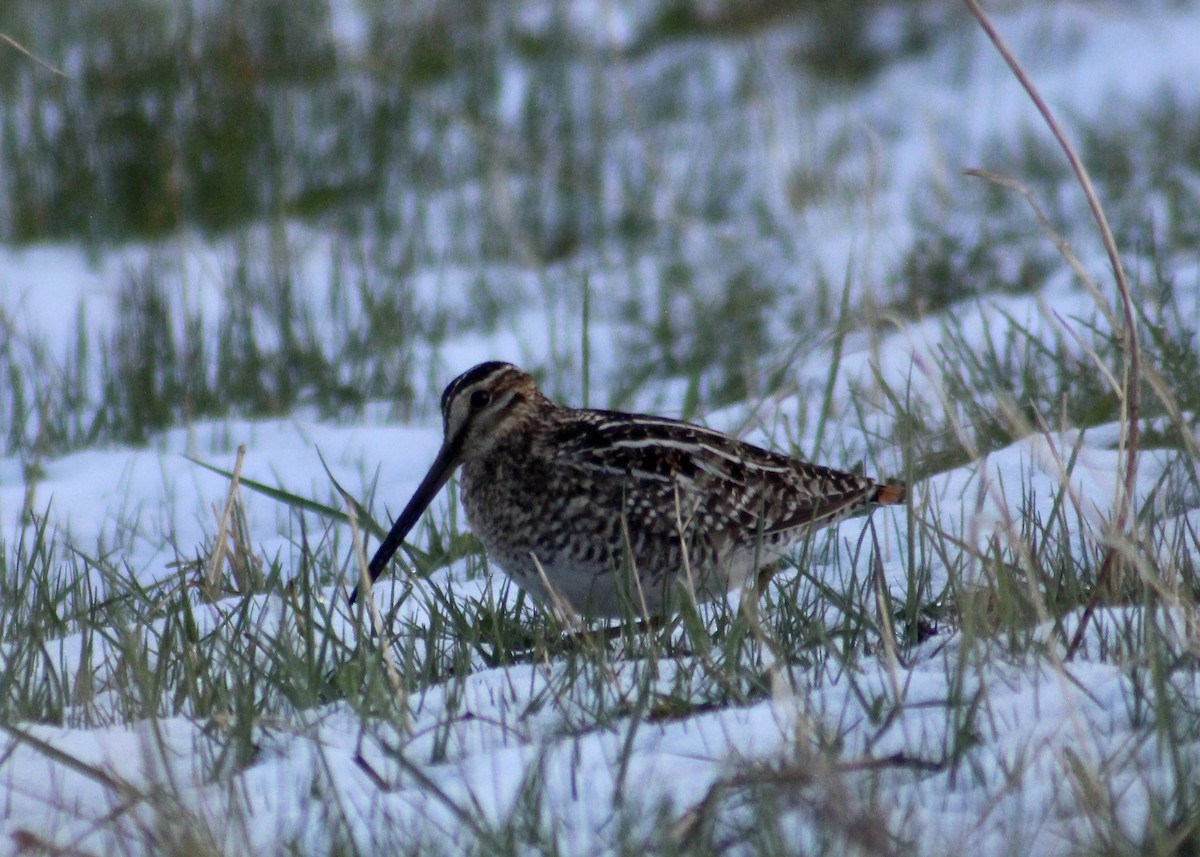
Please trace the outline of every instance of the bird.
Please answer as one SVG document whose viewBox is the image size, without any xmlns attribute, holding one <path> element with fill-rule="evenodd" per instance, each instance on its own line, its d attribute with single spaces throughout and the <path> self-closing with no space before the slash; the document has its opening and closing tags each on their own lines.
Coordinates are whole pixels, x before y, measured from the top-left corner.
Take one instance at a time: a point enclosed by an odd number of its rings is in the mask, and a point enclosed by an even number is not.
<svg viewBox="0 0 1200 857">
<path fill-rule="evenodd" d="M 543 395 L 532 375 L 508 362 L 488 361 L 470 368 L 448 384 L 441 398 L 443 441 L 428 471 L 371 559 L 367 570 L 373 583 L 443 486 L 460 467 L 459 494 L 470 525 L 493 562 L 544 608 L 567 610 L 582 618 L 604 619 L 629 615 L 661 620 L 684 593 L 703 603 L 745 584 L 818 528 L 870 507 L 905 503 L 907 487 L 817 465 L 694 424 L 658 416 L 564 406 Z"/>
</svg>

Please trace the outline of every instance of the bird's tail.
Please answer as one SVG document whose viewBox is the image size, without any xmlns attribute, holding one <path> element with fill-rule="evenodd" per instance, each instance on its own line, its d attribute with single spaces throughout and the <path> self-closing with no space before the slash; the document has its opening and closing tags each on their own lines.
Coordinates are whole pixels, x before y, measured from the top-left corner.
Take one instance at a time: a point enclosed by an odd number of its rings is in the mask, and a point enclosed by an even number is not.
<svg viewBox="0 0 1200 857">
<path fill-rule="evenodd" d="M 908 493 L 906 484 L 901 483 L 891 483 L 878 485 L 871 499 L 871 502 L 878 505 L 886 505 L 899 504 L 905 502 Z"/>
</svg>

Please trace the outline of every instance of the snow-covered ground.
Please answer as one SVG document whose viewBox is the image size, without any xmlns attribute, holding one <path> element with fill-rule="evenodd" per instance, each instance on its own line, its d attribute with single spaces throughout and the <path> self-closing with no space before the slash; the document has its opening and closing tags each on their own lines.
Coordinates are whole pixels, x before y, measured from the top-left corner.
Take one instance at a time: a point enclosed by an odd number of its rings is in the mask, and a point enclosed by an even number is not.
<svg viewBox="0 0 1200 857">
<path fill-rule="evenodd" d="M 0 750 L 0 847 L 14 853 L 43 842 L 64 853 L 160 853 L 180 829 L 203 830 L 223 853 L 326 853 L 335 841 L 378 853 L 456 852 L 467 841 L 487 852 L 489 835 L 525 812 L 569 855 L 630 850 L 668 817 L 682 843 L 701 825 L 725 826 L 753 853 L 755 809 L 766 781 L 787 784 L 771 793 L 788 851 L 820 850 L 830 831 L 868 852 L 983 855 L 1087 853 L 1120 832 L 1136 845 L 1200 758 L 1200 744 L 1147 722 L 1145 694 L 1173 694 L 1184 720 L 1200 699 L 1190 670 L 1149 691 L 1143 684 L 1138 651 L 1113 651 L 1112 640 L 1156 632 L 1183 658 L 1198 651 L 1193 616 L 1178 610 L 1101 609 L 1076 657 L 1065 661 L 1065 645 L 1081 616 L 1049 617 L 1029 633 L 1045 642 L 1039 652 L 947 622 L 903 657 L 884 649 L 851 660 L 778 668 L 767 644 L 762 655 L 774 692 L 745 705 L 698 706 L 683 716 L 654 717 L 631 707 L 647 686 L 675 699 L 707 700 L 700 656 L 615 661 L 583 680 L 556 660 L 472 671 L 410 694 L 408 725 L 362 714 L 343 700 L 271 714 L 253 725 L 255 757 L 241 766 L 221 763 L 221 726 L 187 716 L 123 717 L 117 638 L 73 634 L 41 642 L 64 676 L 92 675 L 91 701 L 63 713 L 63 724 L 15 723 Z M 31 485 L 18 458 L 0 459 L 0 541 L 10 553 L 30 526 L 19 519 L 25 508 L 46 515 L 57 543 L 111 556 L 146 586 L 166 578 L 212 539 L 229 482 L 192 459 L 231 469 L 237 445 L 247 446 L 243 477 L 338 507 L 329 473 L 353 495 L 397 512 L 422 477 L 442 438 L 436 416 L 399 426 L 372 409 L 359 424 L 325 422 L 302 410 L 285 419 L 205 421 L 161 433 L 147 449 L 93 448 L 45 460 Z M 831 116 L 788 130 L 804 97 L 787 77 L 758 107 L 780 150 L 754 182 L 767 188 L 786 171 L 799 137 L 846 118 L 890 128 L 870 237 L 856 223 L 822 218 L 806 234 L 815 269 L 880 277 L 913 237 L 905 216 L 915 184 L 977 165 L 987 139 L 1036 124 L 1026 97 L 980 32 L 892 68 L 864 91 L 826 108 Z M 913 485 L 912 511 L 884 509 L 873 516 L 880 567 L 893 597 L 903 600 L 916 555 L 935 595 L 954 577 L 987 575 L 982 555 L 1001 548 L 1019 557 L 1028 538 L 1022 518 L 1052 519 L 1065 495 L 1067 542 L 1095 555 L 1121 479 L 1118 425 L 1040 432 Z M 1200 11 L 1183 4 L 1086 4 L 1029 8 L 996 18 L 1056 110 L 1084 121 L 1102 116 L 1114 99 L 1145 100 L 1166 88 L 1186 91 L 1200 75 Z M 902 473 L 903 451 L 889 445 L 887 417 L 857 414 L 851 403 L 884 383 L 935 404 L 944 390 L 938 349 L 944 318 L 899 322 L 882 336 L 849 335 L 833 387 L 834 463 Z M 60 352 L 76 339 L 63 306 L 85 301 L 93 340 L 112 322 L 116 275 L 151 251 L 142 247 L 90 256 L 70 246 L 0 249 L 0 307 L 17 330 L 34 331 Z M 1069 342 L 1103 319 L 1088 292 L 1066 279 L 1035 296 L 1003 295 L 956 311 L 956 332 L 981 348 L 1014 326 L 1047 343 Z M 453 337 L 422 361 L 442 383 L 479 359 L 552 360 L 546 306 L 533 306 L 496 334 Z M 820 394 L 717 411 L 708 422 L 778 446 L 800 425 L 799 448 L 811 448 L 822 407 Z M 268 496 L 242 489 L 253 551 L 290 569 L 303 561 L 296 512 Z M 809 573 L 835 590 L 861 574 L 862 518 L 841 523 Z M 217 300 L 229 248 L 196 241 L 175 249 L 195 306 Z M 202 636 L 245 609 L 251 625 L 275 633 L 290 610 L 281 596 L 255 596 L 193 607 Z M 461 559 L 432 575 L 427 585 L 464 597 L 513 598 L 502 580 L 479 577 Z M 320 235 L 296 224 L 289 233 L 301 251 L 297 282 L 321 290 L 333 265 Z M 1149 497 L 1177 462 L 1176 452 L 1150 450 L 1141 456 L 1137 498 Z M 595 377 L 606 377 L 620 347 L 619 330 L 600 323 L 591 331 Z M 1165 504 L 1163 533 L 1200 528 L 1200 502 L 1183 496 Z M 462 300 L 471 282 L 444 271 L 429 281 L 423 300 Z M 793 368 L 800 389 L 821 391 L 829 369 L 826 350 Z M 1178 301 L 1198 318 L 1200 278 L 1195 269 L 1177 271 Z M 922 554 L 921 528 L 952 536 L 957 555 Z M 374 597 L 385 607 L 406 591 L 402 582 L 383 580 Z M 353 641 L 350 617 L 337 607 L 331 633 Z M 427 607 L 415 598 L 399 614 L 419 625 Z M 452 513 L 444 494 L 429 511 L 440 523 Z M 340 603 L 342 588 L 328 585 L 320 594 L 326 604 Z M 349 42 L 357 29 L 348 18 L 338 26 Z M 897 838 L 877 841 L 873 823 Z"/>
</svg>

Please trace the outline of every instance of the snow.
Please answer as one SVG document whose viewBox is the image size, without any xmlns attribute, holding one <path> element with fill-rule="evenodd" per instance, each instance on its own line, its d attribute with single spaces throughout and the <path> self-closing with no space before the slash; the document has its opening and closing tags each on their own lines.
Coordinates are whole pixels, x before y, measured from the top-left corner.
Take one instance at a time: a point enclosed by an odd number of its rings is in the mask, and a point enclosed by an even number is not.
<svg viewBox="0 0 1200 857">
<path fill-rule="evenodd" d="M 661 808 L 682 819 L 717 787 L 735 793 L 746 766 L 810 775 L 817 791 L 869 808 L 919 854 L 1072 855 L 1092 840 L 1097 812 L 1138 843 L 1154 805 L 1170 800 L 1178 779 L 1200 760 L 1195 743 L 1183 744 L 1181 770 L 1169 757 L 1167 741 L 1141 721 L 1137 652 L 1105 653 L 1116 628 L 1152 621 L 1175 628 L 1181 655 L 1198 647 L 1183 615 L 1151 616 L 1126 608 L 1099 611 L 1078 657 L 1066 662 L 1061 637 L 1044 628 L 1045 657 L 1009 657 L 1004 641 L 943 630 L 902 663 L 879 653 L 845 667 L 832 662 L 775 675 L 776 692 L 768 699 L 661 719 L 622 711 L 642 684 L 699 700 L 704 671 L 694 655 L 655 662 L 613 660 L 605 674 L 571 684 L 557 661 L 486 668 L 424 689 L 407 700 L 410 728 L 332 702 L 254 723 L 257 756 L 246 766 L 222 760 L 222 726 L 174 714 L 130 720 L 120 712 L 117 642 L 69 635 L 42 643 L 65 676 L 91 671 L 97 688 L 92 704 L 64 714 L 64 724 L 0 724 L 11 737 L 0 756 L 0 850 L 19 852 L 24 841 L 47 841 L 64 850 L 150 852 L 186 827 L 231 853 L 323 852 L 347 837 L 362 851 L 448 849 L 474 839 L 473 825 L 501 825 L 521 811 L 540 817 L 564 854 L 593 854 L 652 830 Z M 350 493 L 394 514 L 420 481 L 442 438 L 437 419 L 338 425 L 298 412 L 282 420 L 204 422 L 163 432 L 148 449 L 88 449 L 46 461 L 30 496 L 18 459 L 0 459 L 0 540 L 9 551 L 25 529 L 21 510 L 47 514 L 59 543 L 112 551 L 144 585 L 164 580 L 212 538 L 229 483 L 192 459 L 231 469 L 237 445 L 247 446 L 243 477 L 341 507 L 320 460 Z M 1078 552 L 1095 551 L 1120 481 L 1117 426 L 1037 433 L 914 486 L 913 508 L 923 520 L 986 550 L 993 542 L 1020 552 L 1022 514 L 1048 515 L 1065 491 L 1069 536 Z M 931 165 L 969 166 L 989 136 L 1032 123 L 1029 102 L 978 36 L 893 69 L 855 101 L 829 109 L 904 128 L 886 153 L 885 236 L 867 261 L 876 272 L 908 238 L 901 206 Z M 1056 110 L 1080 116 L 1097 116 L 1117 94 L 1137 100 L 1200 77 L 1200 13 L 1176 4 L 1059 4 L 997 16 Z M 104 335 L 113 313 L 113 283 L 123 266 L 145 264 L 157 250 L 138 247 L 91 256 L 72 247 L 0 250 L 0 306 L 15 330 L 38 330 L 65 353 L 77 333 L 60 308 L 83 304 L 90 337 Z M 850 425 L 850 400 L 871 390 L 874 373 L 935 403 L 944 387 L 937 355 L 945 319 L 905 322 L 875 345 L 849 339 L 833 392 L 840 425 L 833 464 L 869 459 L 885 472 L 900 472 L 899 454 Z M 1097 314 L 1091 297 L 1065 282 L 1037 296 L 987 297 L 975 308 L 958 308 L 961 335 L 983 347 L 1015 323 L 1052 343 Z M 550 364 L 557 350 L 544 306 L 533 306 L 495 334 L 454 337 L 426 360 L 433 374 L 450 375 L 485 358 Z M 301 550 L 294 514 L 267 496 L 242 490 L 249 531 L 261 553 L 295 567 Z M 788 398 L 755 415 L 740 406 L 709 417 L 716 428 L 751 424 L 748 440 L 778 442 L 786 425 L 815 425 L 820 402 Z M 182 254 L 192 291 L 184 295 L 214 324 L 228 247 L 189 242 Z M 893 597 L 904 598 L 910 544 L 904 509 L 876 512 L 880 564 Z M 573 5 L 571 25 L 619 46 L 636 42 L 640 21 L 608 3 Z M 851 579 L 863 522 L 841 523 L 813 573 L 834 589 Z M 462 559 L 427 582 L 461 597 L 512 599 L 502 579 L 476 576 Z M 871 242 L 845 222 L 811 247 L 819 267 L 839 272 Z M 321 236 L 290 226 L 306 254 L 296 279 L 320 290 L 333 264 Z M 902 758 L 929 764 L 890 771 L 876 793 L 870 771 L 832 770 L 819 749 L 836 743 L 838 760 Z M 423 301 L 466 301 L 466 273 L 442 269 L 414 282 Z M 779 119 L 769 169 L 785 173 L 808 128 Z M 801 841 L 820 836 L 820 806 L 798 799 L 780 810 Z M 1137 496 L 1147 498 L 1174 461 L 1170 452 L 1147 451 L 1141 458 Z M 274 597 L 254 596 L 248 608 L 261 629 L 281 628 L 287 607 Z M 218 628 L 242 604 L 233 599 L 194 608 L 201 633 Z M 820 390 L 830 363 L 827 351 L 796 367 L 800 380 Z M 319 595 L 331 605 L 354 580 L 349 563 L 329 576 Z M 597 325 L 595 362 L 613 363 L 618 332 Z M 502 94 L 513 116 L 529 80 L 514 70 Z M 782 84 L 768 113 L 787 118 L 800 95 Z M 381 580 L 374 598 L 386 607 L 408 590 L 403 580 Z M 394 621 L 420 623 L 428 608 L 420 596 L 404 602 Z M 1176 674 L 1170 691 L 1194 707 L 1200 688 Z M 950 577 L 942 557 L 928 558 L 932 592 Z M 340 39 L 362 39 L 357 20 L 338 11 Z M 730 800 L 717 815 L 734 826 L 747 809 Z M 339 637 L 354 640 L 350 616 L 334 612 Z M 453 512 L 444 494 L 429 511 L 439 523 Z M 537 28 L 550 5 L 527 12 L 526 27 Z M 342 528 L 340 556 L 349 557 L 349 528 Z M 1194 510 L 1177 522 L 1198 526 Z M 1069 475 L 1062 465 L 1079 450 Z"/>
<path fill-rule="evenodd" d="M 530 707 L 554 682 L 553 668 L 526 665 L 472 674 L 448 704 L 446 688 L 433 688 L 413 703 L 412 739 L 385 725 L 365 726 L 356 714 L 334 704 L 290 723 L 258 726 L 259 759 L 228 782 L 213 779 L 204 771 L 217 747 L 202 725 L 177 717 L 119 727 L 81 730 L 29 727 L 31 734 L 68 751 L 83 763 L 120 777 L 129 790 L 170 784 L 181 806 L 210 811 L 205 824 L 226 846 L 273 854 L 284 843 L 321 837 L 332 795 L 349 813 L 343 822 L 364 848 L 389 829 L 397 842 L 456 841 L 461 823 L 434 792 L 412 779 L 414 767 L 460 806 L 470 806 L 480 822 L 500 824 L 513 812 L 526 777 L 536 770 L 553 802 L 542 810 L 555 818 L 559 845 L 571 853 L 591 851 L 614 817 L 618 794 L 636 788 L 633 823 L 647 824 L 658 806 L 690 807 L 702 801 L 710 787 L 748 763 L 802 765 L 814 729 L 835 731 L 847 757 L 903 755 L 945 766 L 904 780 L 878 807 L 929 853 L 1009 853 L 1065 854 L 1085 838 L 1085 787 L 1100 784 L 1111 792 L 1112 811 L 1131 832 L 1138 830 L 1151 797 L 1169 795 L 1171 784 L 1155 746 L 1136 738 L 1129 711 L 1130 679 L 1119 667 L 1083 662 L 1060 668 L 992 662 L 986 672 L 966 674 L 965 687 L 955 688 L 953 658 L 945 649 L 891 674 L 882 664 L 803 690 L 805 694 L 635 727 L 627 718 L 606 729 L 575 732 L 569 707 Z M 6 764 L 10 800 L 6 832 L 33 826 L 85 850 L 101 847 L 111 832 L 97 823 L 119 796 L 83 775 L 56 765 L 35 748 L 18 742 Z M 951 762 L 957 710 L 944 707 L 953 694 L 984 699 L 988 714 L 963 765 Z M 880 726 L 864 703 L 890 697 L 896 687 L 904 695 L 899 716 Z M 633 687 L 644 664 L 621 664 L 613 678 L 615 695 Z M 360 754 L 391 787 L 381 791 L 355 760 Z M 245 827 L 220 825 L 232 802 Z M 679 665 L 665 664 L 657 680 L 667 686 Z M 621 761 L 630 732 L 633 738 L 623 775 Z"/>
</svg>

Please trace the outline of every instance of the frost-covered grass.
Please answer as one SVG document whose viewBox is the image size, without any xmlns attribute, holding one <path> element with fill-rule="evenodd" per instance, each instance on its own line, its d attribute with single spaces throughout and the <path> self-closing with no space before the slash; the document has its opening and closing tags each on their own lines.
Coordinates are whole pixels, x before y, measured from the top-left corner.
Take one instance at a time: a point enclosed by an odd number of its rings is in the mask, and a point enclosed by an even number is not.
<svg viewBox="0 0 1200 857">
<path fill-rule="evenodd" d="M 962 10 L 931 3 L 880 6 L 849 19 L 840 5 L 708 4 L 697 13 L 675 4 L 418 4 L 64 4 L 55 20 L 17 2 L 0 27 L 72 76 L 63 81 L 31 63 L 4 70 L 0 279 L 0 730 L 2 846 L 19 853 L 141 853 L 1190 854 L 1200 829 L 1196 663 L 1200 496 L 1195 420 L 1200 407 L 1200 268 L 1195 251 L 1197 15 L 1189 9 L 1016 8 L 998 20 L 1071 128 L 1111 218 L 1132 283 L 1143 353 L 1140 461 L 1129 528 L 1113 530 L 1126 456 L 1125 362 L 1113 284 L 1080 193 L 1022 96 Z M 843 523 L 798 549 L 757 604 L 734 594 L 651 633 L 563 625 L 491 570 L 449 490 L 373 592 L 378 614 L 345 604 L 363 558 L 422 476 L 441 439 L 436 395 L 466 365 L 495 356 L 523 363 L 561 400 L 677 413 L 805 457 L 909 481 L 910 505 Z M 960 171 L 978 166 L 1027 186 L 1095 283 L 1090 292 L 1021 195 Z M 1100 577 L 1111 551 L 1121 574 Z"/>
</svg>

